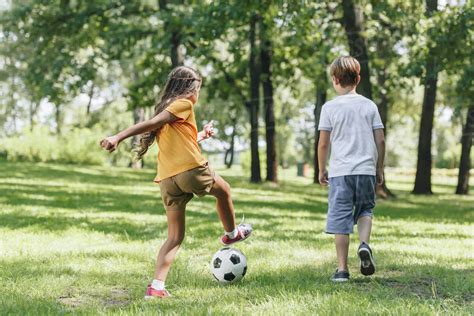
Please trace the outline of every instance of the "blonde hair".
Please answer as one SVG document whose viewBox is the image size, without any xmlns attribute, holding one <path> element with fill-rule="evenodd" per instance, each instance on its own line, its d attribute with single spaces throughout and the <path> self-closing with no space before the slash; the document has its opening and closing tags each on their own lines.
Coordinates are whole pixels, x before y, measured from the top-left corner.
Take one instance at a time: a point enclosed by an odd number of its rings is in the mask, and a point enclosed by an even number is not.
<svg viewBox="0 0 474 316">
<path fill-rule="evenodd" d="M 360 65 L 358 61 L 354 57 L 348 56 L 342 56 L 335 59 L 332 63 L 330 67 L 330 72 L 331 76 L 333 76 L 338 80 L 341 87 L 352 86 L 357 85 L 358 81 L 358 77 L 360 73 Z"/>
<path fill-rule="evenodd" d="M 201 86 L 201 76 L 198 71 L 186 66 L 180 66 L 173 69 L 168 76 L 167 82 L 161 92 L 157 103 L 154 108 L 154 117 L 163 111 L 174 101 L 179 98 L 187 98 L 197 93 Z M 142 134 L 138 146 L 135 150 L 136 155 L 135 159 L 140 160 L 152 144 L 159 133 L 159 129 L 157 129 L 152 131 Z"/>
</svg>

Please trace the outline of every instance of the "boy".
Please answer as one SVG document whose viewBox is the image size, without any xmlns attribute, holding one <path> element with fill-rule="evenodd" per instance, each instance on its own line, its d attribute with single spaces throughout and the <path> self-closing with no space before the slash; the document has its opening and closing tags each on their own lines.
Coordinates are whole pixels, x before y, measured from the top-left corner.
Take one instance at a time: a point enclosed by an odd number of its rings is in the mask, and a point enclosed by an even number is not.
<svg viewBox="0 0 474 316">
<path fill-rule="evenodd" d="M 385 149 L 383 126 L 377 107 L 372 101 L 356 93 L 356 88 L 360 81 L 360 64 L 355 58 L 347 56 L 337 58 L 331 65 L 330 70 L 333 86 L 338 96 L 324 105 L 322 109 L 319 124 L 320 136 L 318 148 L 319 166 L 319 183 L 324 186 L 329 185 L 328 210 L 326 233 L 335 234 L 335 242 L 338 261 L 338 267 L 331 280 L 335 282 L 344 282 L 349 280 L 350 275 L 348 270 L 347 261 L 349 245 L 349 236 L 353 231 L 353 226 L 357 223 L 360 242 L 358 253 L 361 265 L 360 269 L 362 274 L 367 276 L 375 273 L 375 268 L 372 251 L 368 244 L 372 225 L 372 211 L 375 205 L 375 184 L 383 184 L 383 168 Z M 329 146 L 331 143 L 330 169 L 328 174 L 326 167 Z"/>
</svg>

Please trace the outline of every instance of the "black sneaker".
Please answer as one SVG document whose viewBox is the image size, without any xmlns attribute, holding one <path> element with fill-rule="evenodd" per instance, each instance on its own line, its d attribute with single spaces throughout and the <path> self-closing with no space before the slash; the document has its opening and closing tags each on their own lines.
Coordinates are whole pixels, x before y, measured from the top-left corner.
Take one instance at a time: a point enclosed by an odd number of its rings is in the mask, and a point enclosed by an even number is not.
<svg viewBox="0 0 474 316">
<path fill-rule="evenodd" d="M 345 282 L 349 281 L 350 275 L 348 271 L 338 271 L 338 268 L 335 273 L 333 275 L 331 279 L 334 282 Z"/>
<path fill-rule="evenodd" d="M 360 259 L 360 265 L 361 263 L 360 269 L 362 274 L 366 276 L 367 276 L 371 275 L 375 273 L 375 264 L 372 255 L 372 251 L 368 244 L 364 242 L 362 242 L 358 249 L 358 255 Z"/>
</svg>

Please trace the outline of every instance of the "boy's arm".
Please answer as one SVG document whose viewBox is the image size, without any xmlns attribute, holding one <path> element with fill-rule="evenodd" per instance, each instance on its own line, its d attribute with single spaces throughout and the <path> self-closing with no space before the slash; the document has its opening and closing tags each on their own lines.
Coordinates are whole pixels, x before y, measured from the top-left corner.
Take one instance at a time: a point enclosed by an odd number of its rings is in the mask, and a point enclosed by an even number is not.
<svg viewBox="0 0 474 316">
<path fill-rule="evenodd" d="M 100 141 L 101 148 L 102 147 L 110 152 L 112 152 L 116 149 L 120 142 L 124 140 L 129 137 L 137 135 L 150 131 L 157 129 L 168 123 L 172 123 L 178 119 L 176 116 L 165 110 L 160 113 L 151 119 L 139 123 L 129 127 L 126 129 L 113 136 L 108 137 Z"/>
<path fill-rule="evenodd" d="M 318 154 L 319 176 L 319 180 L 320 184 L 325 186 L 328 185 L 328 173 L 326 167 L 329 148 L 330 142 L 330 131 L 322 130 L 320 130 L 320 135 L 318 143 Z"/>
<path fill-rule="evenodd" d="M 385 142 L 384 133 L 383 129 L 375 129 L 373 132 L 378 154 L 378 158 L 377 162 L 376 171 L 377 184 L 379 185 L 383 184 L 384 179 L 383 178 L 384 165 L 385 149 Z"/>
</svg>

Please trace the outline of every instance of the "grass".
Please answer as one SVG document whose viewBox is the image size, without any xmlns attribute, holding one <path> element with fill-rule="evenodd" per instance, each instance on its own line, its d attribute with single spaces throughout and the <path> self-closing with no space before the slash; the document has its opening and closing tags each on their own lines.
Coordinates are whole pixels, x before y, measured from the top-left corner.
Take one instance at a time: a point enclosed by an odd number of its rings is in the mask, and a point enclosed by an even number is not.
<svg viewBox="0 0 474 316">
<path fill-rule="evenodd" d="M 355 254 L 357 243 L 353 235 L 350 253 L 351 283 L 334 285 L 329 279 L 335 268 L 335 253 L 332 237 L 323 233 L 327 203 L 327 192 L 307 179 L 292 177 L 289 170 L 280 177 L 284 180 L 277 188 L 268 184 L 252 185 L 235 170 L 220 172 L 231 183 L 238 217 L 245 213 L 246 220 L 254 224 L 255 231 L 250 240 L 236 246 L 247 255 L 249 270 L 242 282 L 229 286 L 221 286 L 214 282 L 207 266 L 214 252 L 219 249 L 218 236 L 222 233 L 212 198 L 194 199 L 187 209 L 187 236 L 170 273 L 167 283 L 174 299 L 148 302 L 143 300 L 144 290 L 153 273 L 156 251 L 166 237 L 166 224 L 158 186 L 152 183 L 155 171 L 61 165 L 0 162 L 0 314 L 31 315 L 79 314 L 150 315 L 162 314 L 225 315 L 253 314 L 258 315 L 353 315 L 372 314 L 395 315 L 431 315 L 436 314 L 467 315 L 474 313 L 474 242 L 474 196 L 454 196 L 453 179 L 443 175 L 435 178 L 434 196 L 414 196 L 409 194 L 413 178 L 392 172 L 388 175 L 389 185 L 398 195 L 397 199 L 377 203 L 372 242 L 378 269 L 373 277 L 367 278 L 360 275 Z"/>
</svg>

